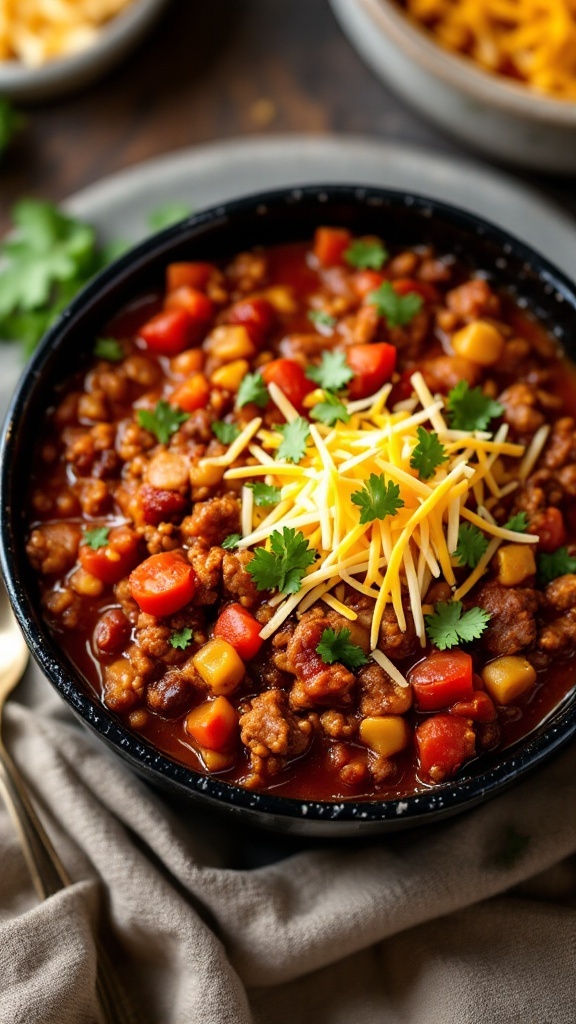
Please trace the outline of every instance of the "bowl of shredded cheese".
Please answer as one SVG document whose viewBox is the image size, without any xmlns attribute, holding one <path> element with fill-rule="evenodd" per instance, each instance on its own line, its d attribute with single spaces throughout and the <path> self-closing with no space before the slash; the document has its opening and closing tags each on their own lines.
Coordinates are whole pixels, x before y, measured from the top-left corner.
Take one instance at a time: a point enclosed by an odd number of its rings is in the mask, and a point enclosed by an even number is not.
<svg viewBox="0 0 576 1024">
<path fill-rule="evenodd" d="M 576 169 L 576 7 L 573 0 L 332 0 L 332 5 L 341 24 L 365 59 L 400 95 L 442 128 L 492 157 L 540 170 L 573 173 Z"/>
<path fill-rule="evenodd" d="M 20 101 L 45 100 L 87 84 L 110 69 L 139 41 L 166 5 L 166 0 L 0 0 L 0 93 Z"/>
</svg>

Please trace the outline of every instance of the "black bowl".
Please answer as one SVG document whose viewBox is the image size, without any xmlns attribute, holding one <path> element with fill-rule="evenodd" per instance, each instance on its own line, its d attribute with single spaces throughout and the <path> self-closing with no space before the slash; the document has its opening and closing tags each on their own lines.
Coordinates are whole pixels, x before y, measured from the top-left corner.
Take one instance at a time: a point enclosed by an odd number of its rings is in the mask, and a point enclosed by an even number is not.
<svg viewBox="0 0 576 1024">
<path fill-rule="evenodd" d="M 492 278 L 532 312 L 576 359 L 576 289 L 560 271 L 519 241 L 485 221 L 436 201 L 397 192 L 346 185 L 296 188 L 261 194 L 209 209 L 145 241 L 98 276 L 78 296 L 50 330 L 22 376 L 4 427 L 1 452 L 1 560 L 11 601 L 32 653 L 54 686 L 82 720 L 146 780 L 272 830 L 329 837 L 380 832 L 427 823 L 466 810 L 518 780 L 569 741 L 576 731 L 576 693 L 565 699 L 550 717 L 521 742 L 467 767 L 453 780 L 401 800 L 314 802 L 249 791 L 177 764 L 127 728 L 99 701 L 61 650 L 42 617 L 37 586 L 25 554 L 27 471 L 43 411 L 53 402 L 56 387 L 90 359 L 93 341 L 113 315 L 130 300 L 161 284 L 166 263 L 180 259 L 218 260 L 255 245 L 310 238 L 317 224 L 345 225 L 360 234 L 375 233 L 404 246 L 428 241 Z"/>
</svg>

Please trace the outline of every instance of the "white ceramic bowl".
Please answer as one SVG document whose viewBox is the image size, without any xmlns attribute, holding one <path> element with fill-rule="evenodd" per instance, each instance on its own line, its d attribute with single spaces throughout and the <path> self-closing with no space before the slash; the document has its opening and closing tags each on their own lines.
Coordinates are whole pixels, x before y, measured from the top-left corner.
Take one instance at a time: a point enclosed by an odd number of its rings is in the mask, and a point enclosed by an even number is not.
<svg viewBox="0 0 576 1024">
<path fill-rule="evenodd" d="M 38 68 L 31 68 L 17 61 L 0 61 L 0 95 L 22 102 L 46 100 L 84 86 L 104 74 L 122 59 L 141 39 L 165 7 L 169 0 L 133 0 L 126 10 L 108 22 L 102 29 L 95 44 L 79 53 L 51 61 Z"/>
<path fill-rule="evenodd" d="M 521 85 L 484 71 L 465 58 L 450 53 L 439 46 L 424 31 L 413 25 L 392 0 L 331 0 L 333 10 L 345 31 L 368 64 L 398 93 L 422 113 L 448 132 L 492 157 L 534 169 L 567 173 L 576 172 L 576 103 L 561 101 L 538 94 Z"/>
</svg>

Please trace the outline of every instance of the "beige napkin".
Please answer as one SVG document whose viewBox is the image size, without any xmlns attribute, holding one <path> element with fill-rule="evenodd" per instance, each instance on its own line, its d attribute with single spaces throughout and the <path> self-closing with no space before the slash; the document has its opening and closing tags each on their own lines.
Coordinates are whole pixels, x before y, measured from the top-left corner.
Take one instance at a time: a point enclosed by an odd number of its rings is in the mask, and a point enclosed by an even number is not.
<svg viewBox="0 0 576 1024">
<path fill-rule="evenodd" d="M 569 749 L 516 788 L 476 810 L 435 827 L 369 841 L 351 840 L 334 844 L 279 840 L 181 803 L 166 803 L 79 726 L 35 668 L 7 712 L 7 741 L 32 790 L 44 820 L 75 884 L 41 904 L 36 901 L 8 815 L 0 811 L 0 1024 L 92 1024 L 96 1019 L 94 929 L 102 928 L 135 1024 L 517 1024 L 576 1024 L 576 747 Z"/>
</svg>

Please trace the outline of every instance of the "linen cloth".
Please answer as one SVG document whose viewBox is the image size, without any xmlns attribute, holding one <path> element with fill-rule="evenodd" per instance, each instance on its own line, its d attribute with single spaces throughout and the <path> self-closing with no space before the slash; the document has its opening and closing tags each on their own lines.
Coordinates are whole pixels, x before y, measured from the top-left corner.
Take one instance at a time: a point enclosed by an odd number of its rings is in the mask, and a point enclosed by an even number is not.
<svg viewBox="0 0 576 1024">
<path fill-rule="evenodd" d="M 100 928 L 122 984 L 132 1024 L 524 1024 L 576 1024 L 576 748 L 575 744 L 518 786 L 473 811 L 438 825 L 387 837 L 329 842 L 279 839 L 158 795 L 85 731 L 33 667 L 6 711 L 6 740 L 74 884 L 43 903 L 36 901 L 16 837 L 5 811 L 0 811 L 0 1024 L 93 1024 L 96 1020 L 94 931 Z M 526 840 L 511 856 L 509 830 Z"/>
</svg>

